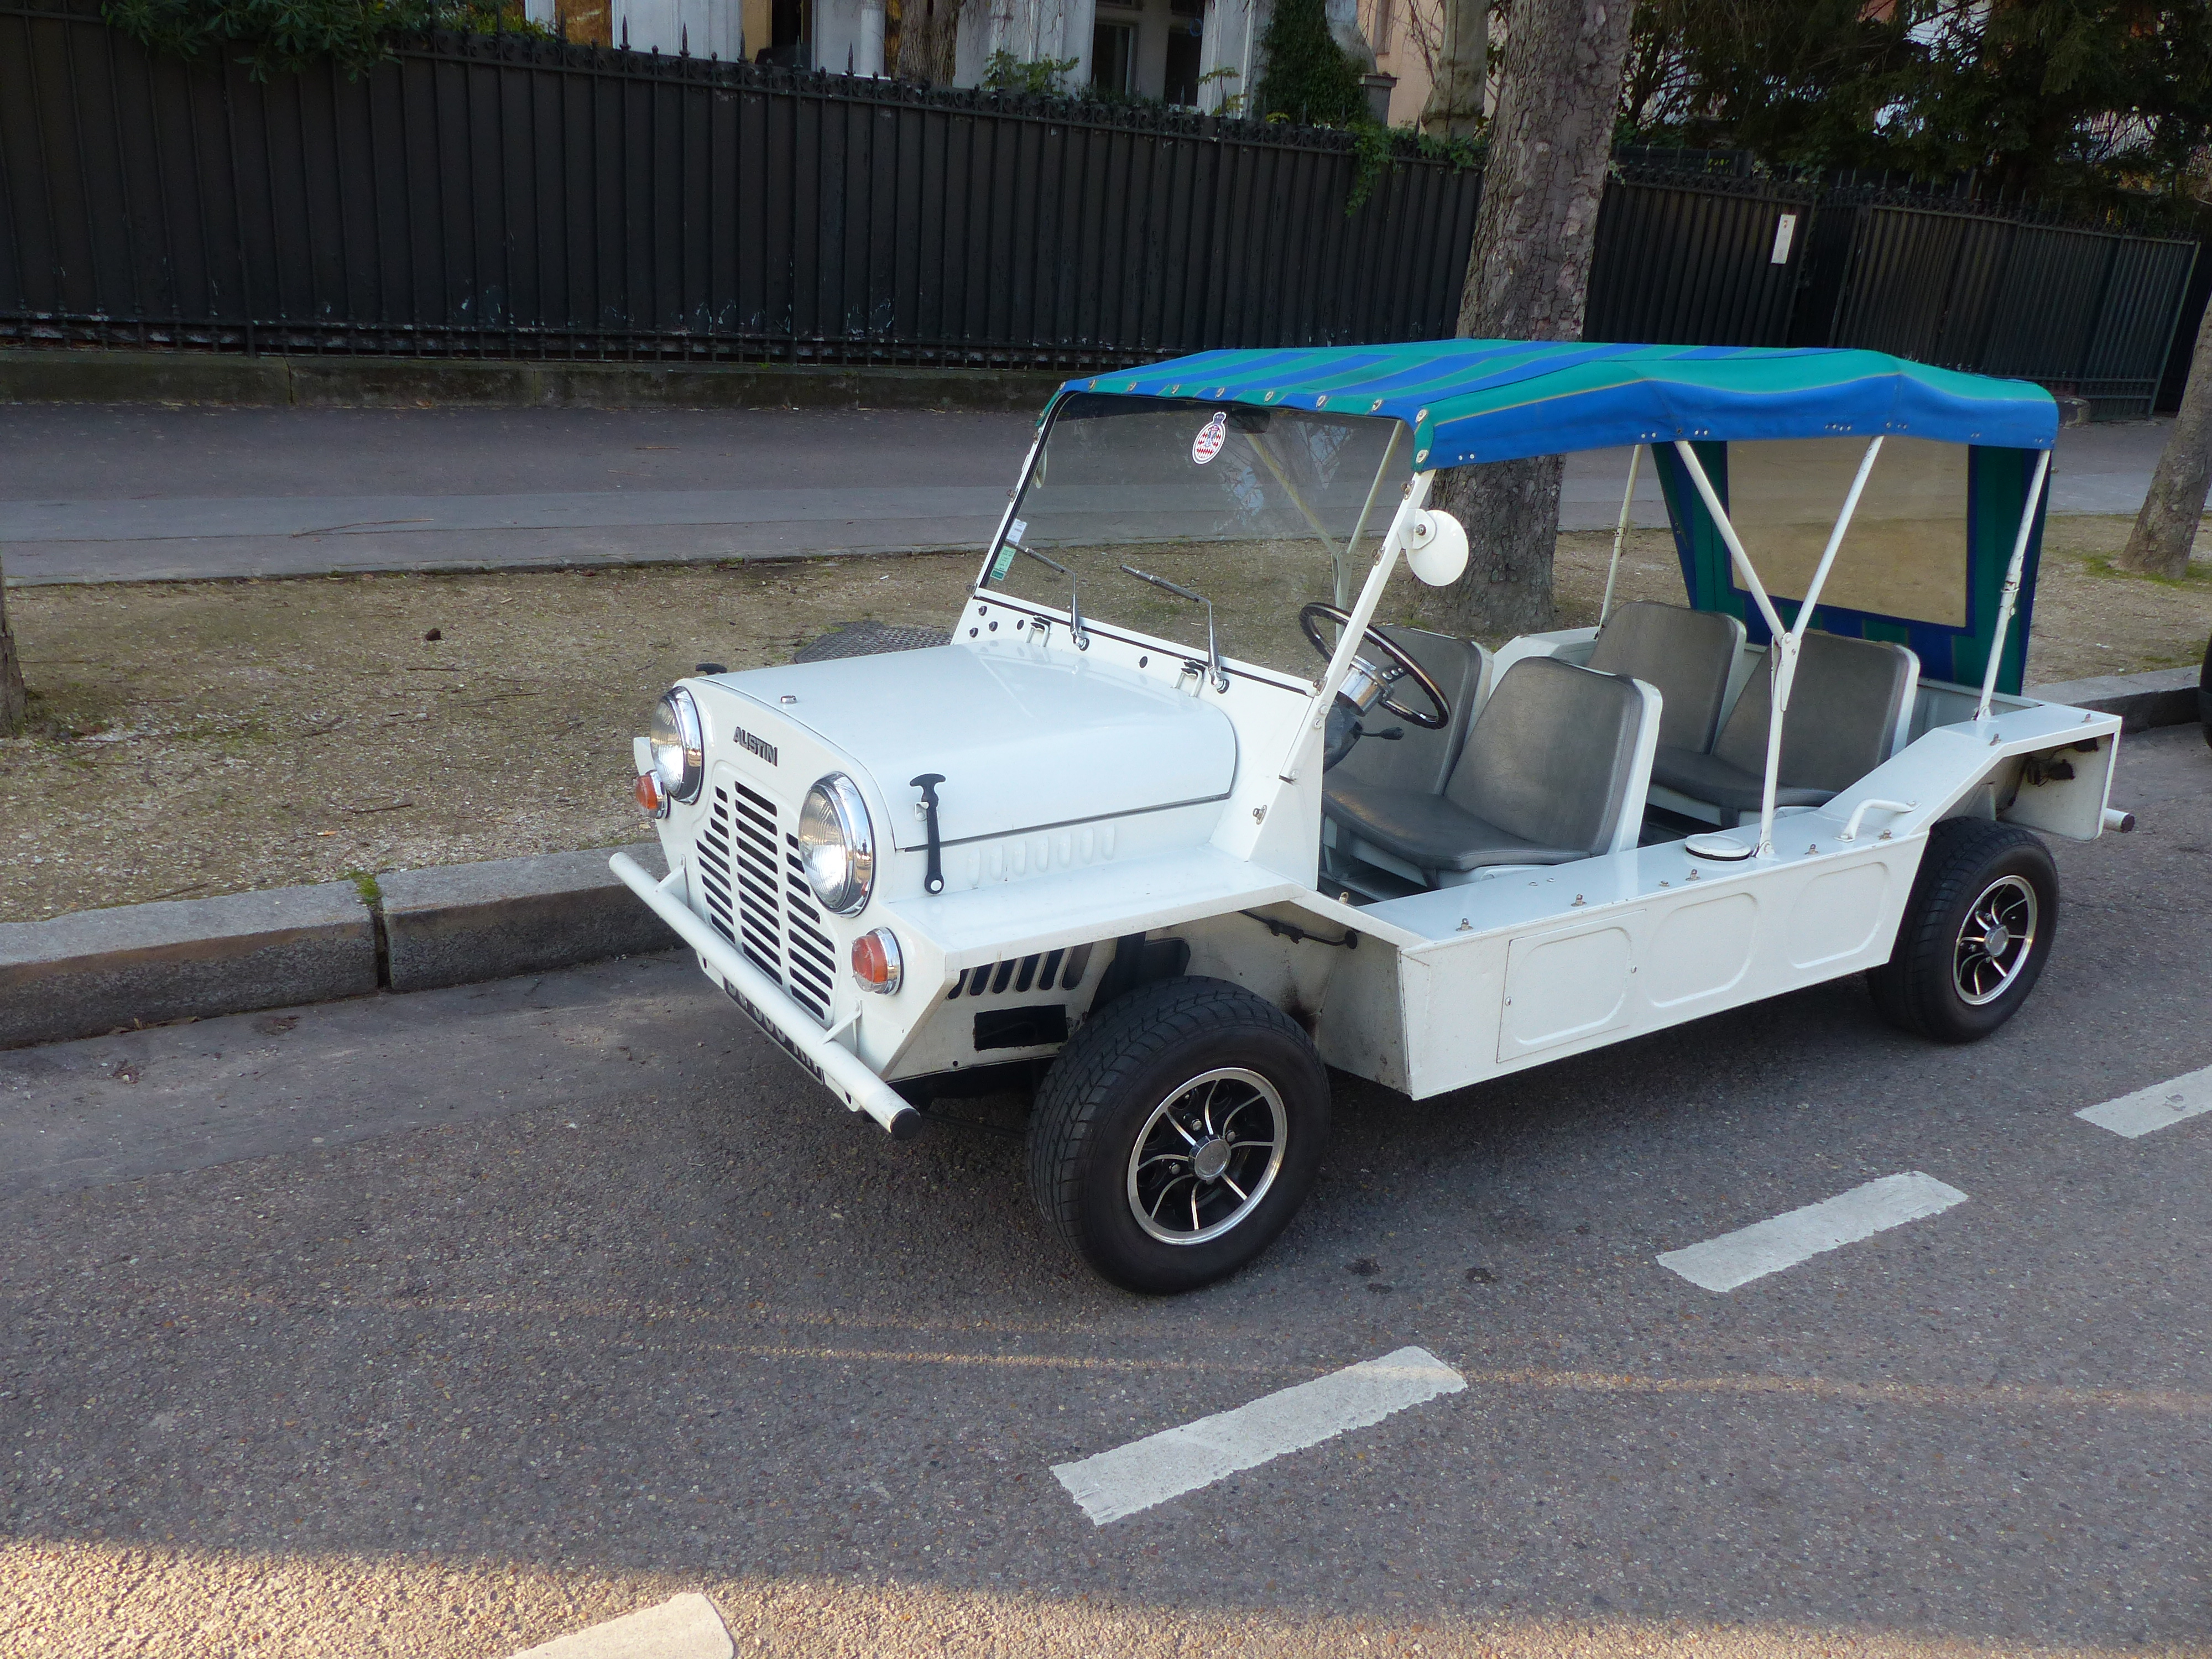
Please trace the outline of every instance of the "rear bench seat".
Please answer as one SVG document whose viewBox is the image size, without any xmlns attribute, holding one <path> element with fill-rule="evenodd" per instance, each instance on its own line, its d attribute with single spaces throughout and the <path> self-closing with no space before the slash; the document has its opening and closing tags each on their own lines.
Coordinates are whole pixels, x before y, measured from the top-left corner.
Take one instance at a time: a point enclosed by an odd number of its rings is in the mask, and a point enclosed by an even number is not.
<svg viewBox="0 0 2212 1659">
<path fill-rule="evenodd" d="M 1735 617 L 1662 603 L 1638 600 L 1616 608 L 1599 632 L 1586 665 L 1591 669 L 1643 680 L 1661 692 L 1663 702 L 1658 740 L 1662 752 L 1673 748 L 1703 755 L 1712 749 L 1729 678 L 1746 639 L 1745 626 Z"/>
<path fill-rule="evenodd" d="M 1913 653 L 1895 644 L 1810 632 L 1802 640 L 1781 749 L 1776 803 L 1781 806 L 1820 806 L 1890 757 L 1892 740 L 1917 689 L 1920 664 Z M 1654 787 L 1710 808 L 1720 824 L 1729 828 L 1759 812 L 1770 721 L 1772 651 L 1746 684 L 1710 753 L 1661 746 L 1650 775 Z"/>
</svg>

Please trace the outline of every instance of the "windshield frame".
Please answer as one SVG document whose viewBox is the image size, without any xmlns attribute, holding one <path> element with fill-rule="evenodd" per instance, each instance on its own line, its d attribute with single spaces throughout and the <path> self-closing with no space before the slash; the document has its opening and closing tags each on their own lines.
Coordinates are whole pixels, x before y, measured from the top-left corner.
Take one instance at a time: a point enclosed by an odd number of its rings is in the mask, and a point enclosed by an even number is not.
<svg viewBox="0 0 2212 1659">
<path fill-rule="evenodd" d="M 1357 598 L 1374 561 L 1353 552 L 1372 529 L 1379 508 L 1387 520 L 1397 500 L 1386 488 L 1394 464 L 1412 453 L 1413 428 L 1397 416 L 1346 413 L 1338 419 L 1389 423 L 1390 431 L 1352 534 L 1341 545 L 1324 533 L 1270 453 L 1256 443 L 1253 447 L 1308 524 L 1307 537 L 1329 556 L 1335 604 L 1347 609 Z M 1073 626 L 1072 610 L 991 586 L 993 572 L 1035 483 L 1037 468 L 1063 410 L 1081 393 L 1081 388 L 1063 388 L 1053 399 L 1042 418 L 1008 501 L 969 587 L 969 599 Z M 1084 606 L 1083 631 L 1179 656 L 1186 662 L 1206 663 L 1206 609 L 1193 605 L 1194 641 L 1151 635 L 1125 623 L 1099 621 Z M 1192 411 L 1242 408 L 1264 412 L 1310 416 L 1323 412 L 1234 399 L 1148 394 L 1115 398 L 1139 408 L 1183 407 Z M 1218 660 L 1228 673 L 1310 695 L 1322 677 L 1287 672 L 1224 652 Z M 1015 558 L 1036 556 L 1017 542 Z"/>
</svg>

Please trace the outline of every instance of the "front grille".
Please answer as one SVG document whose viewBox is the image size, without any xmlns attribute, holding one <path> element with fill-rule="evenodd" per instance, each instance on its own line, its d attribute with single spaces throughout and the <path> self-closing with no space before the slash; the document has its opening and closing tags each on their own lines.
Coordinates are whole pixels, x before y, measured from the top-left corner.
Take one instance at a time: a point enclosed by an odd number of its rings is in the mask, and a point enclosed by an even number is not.
<svg viewBox="0 0 2212 1659">
<path fill-rule="evenodd" d="M 714 787 L 712 811 L 696 844 L 696 865 L 710 923 L 756 966 L 782 987 L 820 1022 L 828 1023 L 836 953 L 805 882 L 795 836 L 781 830 L 776 803 L 733 779 Z"/>
<path fill-rule="evenodd" d="M 795 835 L 786 831 L 787 936 L 787 986 L 794 996 L 826 1023 L 830 1000 L 835 950 L 823 931 L 823 917 L 812 901 L 811 888 L 806 881 Z"/>
</svg>

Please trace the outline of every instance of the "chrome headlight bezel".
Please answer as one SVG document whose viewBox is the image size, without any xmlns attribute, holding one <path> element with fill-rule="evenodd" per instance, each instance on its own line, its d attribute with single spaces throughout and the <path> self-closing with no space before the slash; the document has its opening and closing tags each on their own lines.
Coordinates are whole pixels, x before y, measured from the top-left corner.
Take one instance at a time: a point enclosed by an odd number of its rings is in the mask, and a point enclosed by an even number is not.
<svg viewBox="0 0 2212 1659">
<path fill-rule="evenodd" d="M 799 812 L 797 836 L 802 867 L 817 900 L 836 915 L 857 915 L 869 902 L 877 868 L 872 820 L 859 787 L 848 775 L 834 773 L 819 779 L 809 790 Z"/>
<path fill-rule="evenodd" d="M 679 685 L 665 694 L 657 704 L 648 738 L 653 768 L 666 795 L 686 805 L 698 799 L 705 778 L 703 726 L 696 702 L 688 690 Z"/>
</svg>

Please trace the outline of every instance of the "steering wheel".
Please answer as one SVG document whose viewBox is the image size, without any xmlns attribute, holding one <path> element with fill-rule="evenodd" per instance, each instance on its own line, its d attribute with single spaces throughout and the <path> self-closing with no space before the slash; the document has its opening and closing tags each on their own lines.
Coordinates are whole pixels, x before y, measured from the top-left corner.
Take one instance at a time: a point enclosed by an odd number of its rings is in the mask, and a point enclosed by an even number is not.
<svg viewBox="0 0 2212 1659">
<path fill-rule="evenodd" d="M 1431 676 L 1413 659 L 1385 635 L 1370 627 L 1362 631 L 1361 648 L 1371 646 L 1389 659 L 1389 665 L 1379 670 L 1363 656 L 1355 659 L 1355 666 L 1383 691 L 1379 705 L 1389 713 L 1425 730 L 1440 730 L 1449 724 L 1451 714 L 1449 698 Z M 1334 647 L 1324 640 L 1319 624 L 1325 620 L 1342 628 L 1349 625 L 1349 613 L 1334 605 L 1315 602 L 1302 606 L 1298 623 L 1308 641 L 1325 661 L 1334 656 Z M 1390 689 L 1401 679 L 1411 679 L 1433 706 L 1433 712 L 1419 712 L 1395 701 Z M 1352 693 L 1352 700 L 1364 708 L 1367 702 Z"/>
</svg>

